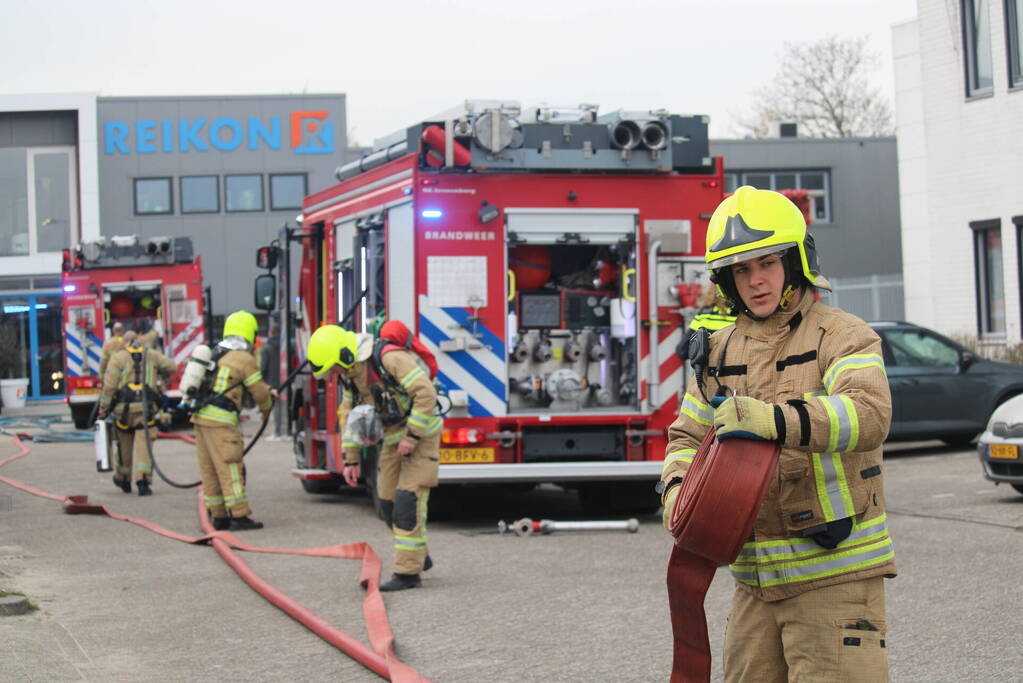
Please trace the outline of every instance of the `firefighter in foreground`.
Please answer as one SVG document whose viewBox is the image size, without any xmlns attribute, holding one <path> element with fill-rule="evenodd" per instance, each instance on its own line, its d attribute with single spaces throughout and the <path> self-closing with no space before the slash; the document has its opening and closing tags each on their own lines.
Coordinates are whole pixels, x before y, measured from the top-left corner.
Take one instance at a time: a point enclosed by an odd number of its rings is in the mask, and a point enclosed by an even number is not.
<svg viewBox="0 0 1023 683">
<path fill-rule="evenodd" d="M 740 313 L 735 324 L 710 336 L 709 375 L 701 385 L 691 379 L 678 418 L 670 429 L 663 474 L 665 521 L 676 501 L 680 483 L 705 433 L 714 426 L 718 440 L 734 437 L 777 441 L 783 450 L 749 540 L 730 569 L 737 584 L 725 638 L 723 663 L 726 681 L 830 680 L 875 682 L 887 680 L 885 596 L 883 578 L 895 577 L 894 552 L 886 521 L 881 447 L 890 427 L 891 401 L 878 337 L 860 318 L 814 301 L 813 287 L 831 289 L 819 272 L 813 241 L 800 210 L 781 194 L 745 186 L 720 204 L 708 225 L 706 259 L 718 287 Z"/>
<path fill-rule="evenodd" d="M 210 379 L 208 395 L 203 396 L 202 405 L 191 419 L 195 429 L 198 462 L 206 507 L 211 517 L 214 529 L 236 531 L 262 528 L 264 524 L 250 518 L 251 509 L 246 496 L 243 458 L 245 445 L 240 426 L 239 415 L 245 393 L 249 393 L 265 420 L 277 395 L 263 380 L 252 351 L 258 325 L 256 318 L 248 311 L 236 311 L 225 318 L 222 341 L 215 347 L 212 359 L 216 366 Z"/>
<path fill-rule="evenodd" d="M 342 378 L 343 394 L 338 413 L 340 430 L 343 434 L 344 464 L 342 475 L 347 485 L 356 486 L 361 474 L 360 460 L 362 444 L 352 436 L 355 430 L 346 429 L 350 413 L 355 406 L 373 404 L 383 424 L 383 443 L 377 465 L 377 493 L 384 506 L 385 519 L 391 527 L 396 545 L 393 576 L 379 587 L 383 591 L 402 590 L 421 586 L 420 573 L 432 567 L 426 543 L 426 524 L 429 490 L 438 484 L 439 450 L 442 420 L 437 413 L 437 395 L 429 376 L 420 366 L 414 353 L 398 346 L 378 344 L 376 350 L 370 335 L 354 333 L 334 325 L 323 325 L 310 336 L 307 356 L 317 378 L 324 379 L 334 372 Z"/>
<path fill-rule="evenodd" d="M 135 339 L 136 333 L 131 330 L 126 330 L 122 322 L 118 321 L 113 323 L 111 330 L 111 337 L 102 345 L 99 372 L 100 380 L 104 377 L 106 369 L 113 355 L 130 343 Z"/>
<path fill-rule="evenodd" d="M 177 370 L 177 365 L 173 361 L 159 352 L 145 347 L 130 339 L 124 347 L 114 353 L 105 369 L 98 413 L 98 418 L 103 419 L 109 414 L 113 415 L 118 449 L 117 463 L 113 480 L 126 494 L 131 492 L 133 465 L 138 496 L 150 495 L 153 469 L 150 449 L 157 438 L 156 417 L 163 400 L 158 387 Z"/>
</svg>

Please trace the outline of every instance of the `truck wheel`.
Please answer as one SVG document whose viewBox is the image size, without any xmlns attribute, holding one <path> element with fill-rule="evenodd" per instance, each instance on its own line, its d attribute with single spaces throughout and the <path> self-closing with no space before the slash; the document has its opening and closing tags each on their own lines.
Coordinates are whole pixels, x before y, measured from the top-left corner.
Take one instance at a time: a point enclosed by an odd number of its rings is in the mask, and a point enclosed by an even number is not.
<svg viewBox="0 0 1023 683">
<path fill-rule="evenodd" d="M 376 515 L 381 521 L 386 521 L 386 516 L 384 512 L 381 500 L 378 495 L 377 482 L 377 450 L 374 448 L 364 450 L 361 463 L 362 478 L 365 486 L 371 498 Z"/>
<path fill-rule="evenodd" d="M 76 404 L 71 404 L 70 407 L 72 418 L 75 428 L 81 430 L 86 430 L 90 429 L 93 423 L 93 414 L 94 404 L 88 403 L 80 403 Z"/>
<path fill-rule="evenodd" d="M 330 479 L 320 479 L 312 480 L 300 479 L 301 485 L 305 492 L 312 494 L 328 494 L 337 493 L 340 487 L 341 479 L 336 475 L 332 475 Z M 297 468 L 304 469 L 308 467 L 305 454 L 304 441 L 304 431 L 295 432 L 293 439 L 293 449 L 295 456 Z"/>
</svg>

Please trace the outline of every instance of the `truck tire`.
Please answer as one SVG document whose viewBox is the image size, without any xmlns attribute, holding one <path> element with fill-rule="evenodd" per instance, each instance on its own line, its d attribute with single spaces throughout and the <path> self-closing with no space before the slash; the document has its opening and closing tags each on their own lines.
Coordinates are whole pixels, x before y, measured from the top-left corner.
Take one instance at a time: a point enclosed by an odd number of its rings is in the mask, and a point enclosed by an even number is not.
<svg viewBox="0 0 1023 683">
<path fill-rule="evenodd" d="M 660 499 L 654 490 L 655 482 L 645 481 L 622 481 L 579 485 L 578 496 L 583 512 L 589 515 L 630 512 L 640 514 L 653 513 L 661 507 Z"/>
<path fill-rule="evenodd" d="M 70 405 L 72 420 L 76 429 L 83 430 L 87 430 L 91 428 L 93 424 L 93 417 L 95 404 L 91 403 L 78 403 Z"/>
<path fill-rule="evenodd" d="M 386 515 L 384 511 L 381 499 L 379 498 L 377 486 L 377 452 L 376 448 L 368 448 L 364 449 L 361 464 L 362 478 L 365 486 L 371 498 L 375 513 L 380 520 L 386 521 Z"/>
</svg>

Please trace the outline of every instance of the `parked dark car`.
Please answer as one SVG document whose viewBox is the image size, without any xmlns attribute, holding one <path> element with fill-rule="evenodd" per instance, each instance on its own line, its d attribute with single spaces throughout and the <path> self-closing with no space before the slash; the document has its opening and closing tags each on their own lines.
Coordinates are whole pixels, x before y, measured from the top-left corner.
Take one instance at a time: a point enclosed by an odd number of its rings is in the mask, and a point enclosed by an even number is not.
<svg viewBox="0 0 1023 683">
<path fill-rule="evenodd" d="M 951 445 L 961 446 L 969 443 L 985 429 L 994 410 L 1010 398 L 1023 393 L 1023 366 L 984 359 L 965 347 L 929 329 L 905 322 L 871 322 L 871 326 L 881 337 L 885 364 L 892 395 L 893 418 L 888 440 L 895 441 L 939 439 Z"/>
</svg>

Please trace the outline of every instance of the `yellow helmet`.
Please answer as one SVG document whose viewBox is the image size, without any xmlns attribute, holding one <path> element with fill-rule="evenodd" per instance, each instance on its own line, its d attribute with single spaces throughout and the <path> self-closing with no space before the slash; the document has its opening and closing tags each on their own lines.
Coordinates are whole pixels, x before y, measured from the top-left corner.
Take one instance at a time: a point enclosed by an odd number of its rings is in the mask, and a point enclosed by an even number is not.
<svg viewBox="0 0 1023 683">
<path fill-rule="evenodd" d="M 326 375 L 333 366 L 337 364 L 346 369 L 350 368 L 355 364 L 358 347 L 358 341 L 355 333 L 336 325 L 323 325 L 312 333 L 307 346 L 307 357 L 312 367 L 314 377 L 321 378 Z"/>
<path fill-rule="evenodd" d="M 254 316 L 247 311 L 241 310 L 231 314 L 225 319 L 223 331 L 223 335 L 225 338 L 229 336 L 239 336 L 246 340 L 250 345 L 254 343 L 257 330 L 258 330 L 258 322 Z"/>
<path fill-rule="evenodd" d="M 805 218 L 795 204 L 782 194 L 769 190 L 759 190 L 749 186 L 743 186 L 721 202 L 711 217 L 707 230 L 705 259 L 720 292 L 736 305 L 742 305 L 727 267 L 735 263 L 794 248 L 786 260 L 787 279 L 795 284 L 802 280 L 796 275 L 800 273 L 810 285 L 830 290 L 830 284 L 820 273 L 818 260 L 812 236 L 808 233 Z"/>
</svg>

